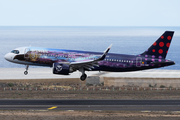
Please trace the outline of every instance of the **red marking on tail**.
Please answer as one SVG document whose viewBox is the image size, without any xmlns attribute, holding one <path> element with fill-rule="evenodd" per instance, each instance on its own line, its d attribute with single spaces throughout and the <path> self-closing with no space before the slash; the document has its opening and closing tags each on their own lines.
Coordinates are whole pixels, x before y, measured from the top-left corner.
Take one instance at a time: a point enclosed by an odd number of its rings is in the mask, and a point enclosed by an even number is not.
<svg viewBox="0 0 180 120">
<path fill-rule="evenodd" d="M 164 42 L 160 42 L 159 45 L 161 47 L 165 46 L 164 45 Z"/>
<path fill-rule="evenodd" d="M 161 36 L 161 39 L 165 38 L 163 37 L 165 36 Z"/>
<path fill-rule="evenodd" d="M 153 45 L 156 46 L 156 42 L 155 41 Z"/>
<path fill-rule="evenodd" d="M 161 49 L 160 48 L 158 52 L 160 53 L 158 54 L 161 54 L 163 53 L 163 50 Z"/>
<path fill-rule="evenodd" d="M 169 47 L 170 45 L 170 43 L 167 43 L 166 46 Z"/>
<path fill-rule="evenodd" d="M 168 36 L 167 39 L 170 40 L 171 40 L 171 36 Z"/>
</svg>

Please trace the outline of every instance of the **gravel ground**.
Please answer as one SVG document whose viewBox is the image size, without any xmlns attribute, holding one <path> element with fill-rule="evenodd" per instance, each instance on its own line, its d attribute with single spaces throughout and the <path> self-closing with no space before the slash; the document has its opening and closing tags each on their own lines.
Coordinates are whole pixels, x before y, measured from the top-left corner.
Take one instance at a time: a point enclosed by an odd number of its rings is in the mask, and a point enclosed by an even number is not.
<svg viewBox="0 0 180 120">
<path fill-rule="evenodd" d="M 4 120 L 10 120 L 8 119 L 19 120 L 57 120 L 61 119 L 72 120 L 110 120 L 145 120 L 143 119 L 150 120 L 156 120 L 154 119 L 161 120 L 179 120 L 180 114 L 180 113 L 174 112 L 153 112 L 149 113 L 137 112 L 132 112 L 126 111 L 128 112 L 120 111 L 104 111 L 100 112 L 94 111 L 56 111 L 38 112 L 20 111 L 0 111 L 0 118 Z"/>
<path fill-rule="evenodd" d="M 0 99 L 21 99 L 19 98 L 26 99 L 66 99 L 180 99 L 180 97 L 179 90 L 172 90 L 174 91 L 167 90 L 143 91 L 132 91 L 128 90 L 118 91 L 35 91 L 27 90 L 29 91 L 17 90 L 11 90 L 13 91 L 8 90 L 6 91 L 0 91 Z"/>
</svg>

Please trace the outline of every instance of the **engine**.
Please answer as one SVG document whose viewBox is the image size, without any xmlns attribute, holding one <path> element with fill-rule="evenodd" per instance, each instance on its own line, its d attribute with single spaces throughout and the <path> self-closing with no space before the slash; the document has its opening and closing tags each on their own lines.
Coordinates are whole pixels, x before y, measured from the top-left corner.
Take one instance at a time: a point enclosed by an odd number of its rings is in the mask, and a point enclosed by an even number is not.
<svg viewBox="0 0 180 120">
<path fill-rule="evenodd" d="M 53 74 L 67 75 L 69 75 L 70 71 L 70 66 L 66 64 L 58 63 L 54 63 L 53 66 Z"/>
</svg>

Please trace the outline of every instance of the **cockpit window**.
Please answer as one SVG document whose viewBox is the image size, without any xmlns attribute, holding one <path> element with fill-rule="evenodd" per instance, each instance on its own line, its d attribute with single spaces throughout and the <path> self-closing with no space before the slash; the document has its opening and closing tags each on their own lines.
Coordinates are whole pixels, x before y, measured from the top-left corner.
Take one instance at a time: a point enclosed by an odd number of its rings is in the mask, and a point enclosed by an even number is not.
<svg viewBox="0 0 180 120">
<path fill-rule="evenodd" d="M 12 50 L 11 53 L 19 54 L 19 51 L 17 50 Z"/>
</svg>

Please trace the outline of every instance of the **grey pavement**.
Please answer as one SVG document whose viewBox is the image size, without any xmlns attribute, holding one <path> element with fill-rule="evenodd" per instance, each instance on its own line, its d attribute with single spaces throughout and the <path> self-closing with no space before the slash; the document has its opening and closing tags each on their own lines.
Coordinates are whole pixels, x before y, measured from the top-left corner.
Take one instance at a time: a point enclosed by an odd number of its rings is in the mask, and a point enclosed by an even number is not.
<svg viewBox="0 0 180 120">
<path fill-rule="evenodd" d="M 124 72 L 114 73 L 116 72 L 108 73 L 101 76 L 110 77 L 121 77 L 136 78 L 180 78 L 180 70 L 166 70 L 156 69 L 153 69 L 149 70 L 138 71 L 130 72 Z"/>
<path fill-rule="evenodd" d="M 116 110 L 141 111 L 143 110 L 144 112 L 157 111 L 175 111 L 179 112 L 180 110 L 180 105 L 179 107 L 180 100 L 93 100 L 95 99 L 89 100 L 60 100 L 56 100 L 50 99 L 52 100 L 0 100 L 0 110 L 32 110 L 30 111 L 37 110 L 50 110 L 53 106 L 55 110 Z"/>
<path fill-rule="evenodd" d="M 72 73 L 69 75 L 56 75 L 52 73 L 52 68 L 43 67 L 41 68 L 29 68 L 28 72 L 30 73 L 28 75 L 24 75 L 25 68 L 0 68 L 0 77 L 1 81 L 3 79 L 37 79 L 60 78 L 79 78 L 81 74 L 79 71 Z M 132 78 L 180 78 L 180 70 L 164 70 L 156 69 L 154 70 L 149 70 L 130 72 L 106 72 L 92 71 L 88 71 L 85 73 L 89 76 L 93 76 L 108 77 L 118 77 L 127 78 L 125 77 Z"/>
<path fill-rule="evenodd" d="M 40 79 L 44 78 L 42 79 L 57 78 L 79 78 L 81 74 L 80 72 L 76 72 L 72 73 L 69 75 L 56 75 L 52 73 L 52 68 L 43 67 L 41 68 L 29 68 L 28 73 L 28 75 L 24 75 L 24 73 L 25 69 L 23 68 L 0 68 L 0 79 Z M 93 74 L 98 73 L 96 72 L 86 72 L 87 74 L 91 76 Z"/>
</svg>

